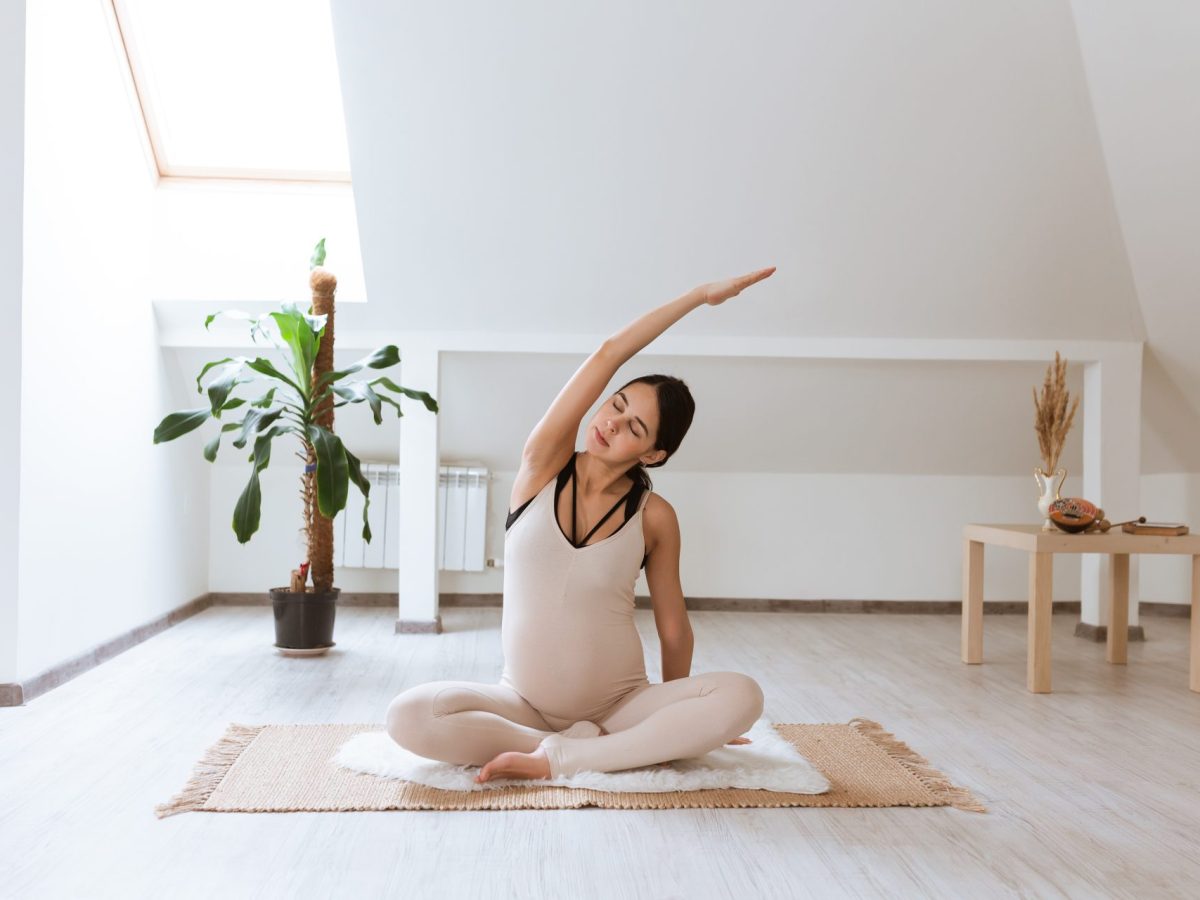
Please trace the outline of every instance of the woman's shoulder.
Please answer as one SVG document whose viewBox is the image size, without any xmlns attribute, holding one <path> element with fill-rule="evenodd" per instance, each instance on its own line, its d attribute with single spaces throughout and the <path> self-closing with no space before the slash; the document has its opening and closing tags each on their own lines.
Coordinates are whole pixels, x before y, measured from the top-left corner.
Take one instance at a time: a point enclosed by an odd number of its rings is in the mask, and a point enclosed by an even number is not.
<svg viewBox="0 0 1200 900">
<path fill-rule="evenodd" d="M 674 515 L 674 508 L 662 495 L 654 491 L 648 491 L 649 495 L 644 508 L 647 516 L 651 516 L 660 517 L 666 514 Z"/>
<path fill-rule="evenodd" d="M 677 518 L 674 508 L 666 499 L 656 492 L 651 492 L 643 510 L 643 531 L 646 541 L 648 554 L 663 539 L 678 540 L 679 531 Z"/>
</svg>

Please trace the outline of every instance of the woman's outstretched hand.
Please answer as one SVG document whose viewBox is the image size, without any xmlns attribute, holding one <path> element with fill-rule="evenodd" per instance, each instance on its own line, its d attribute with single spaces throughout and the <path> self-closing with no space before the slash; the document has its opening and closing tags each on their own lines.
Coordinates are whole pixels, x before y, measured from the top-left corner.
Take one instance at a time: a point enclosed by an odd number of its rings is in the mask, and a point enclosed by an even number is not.
<svg viewBox="0 0 1200 900">
<path fill-rule="evenodd" d="M 698 288 L 700 295 L 706 304 L 715 306 L 736 295 L 749 286 L 768 277 L 776 271 L 776 267 L 772 266 L 738 277 L 705 284 Z"/>
</svg>

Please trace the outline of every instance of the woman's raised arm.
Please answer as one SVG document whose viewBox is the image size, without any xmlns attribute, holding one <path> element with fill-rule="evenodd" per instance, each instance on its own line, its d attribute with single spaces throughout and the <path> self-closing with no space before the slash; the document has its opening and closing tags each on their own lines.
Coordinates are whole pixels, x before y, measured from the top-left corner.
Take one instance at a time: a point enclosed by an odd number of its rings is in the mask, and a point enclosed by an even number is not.
<svg viewBox="0 0 1200 900">
<path fill-rule="evenodd" d="M 595 403 L 620 367 L 690 311 L 702 305 L 718 305 L 752 284 L 767 277 L 775 271 L 775 266 L 739 277 L 702 285 L 643 315 L 609 338 L 586 360 L 562 389 L 528 437 L 523 452 L 523 467 L 544 471 L 557 471 L 574 451 L 579 425 L 587 411 Z"/>
</svg>

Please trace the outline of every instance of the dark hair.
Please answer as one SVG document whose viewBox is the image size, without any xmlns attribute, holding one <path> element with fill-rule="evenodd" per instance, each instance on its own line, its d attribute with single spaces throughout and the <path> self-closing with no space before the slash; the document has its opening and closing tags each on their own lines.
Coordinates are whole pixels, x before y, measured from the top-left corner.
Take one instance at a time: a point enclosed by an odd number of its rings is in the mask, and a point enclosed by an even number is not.
<svg viewBox="0 0 1200 900">
<path fill-rule="evenodd" d="M 695 403 L 688 386 L 680 379 L 666 374 L 652 374 L 636 378 L 623 385 L 618 391 L 636 383 L 644 383 L 655 388 L 660 418 L 653 450 L 665 450 L 667 455 L 663 460 L 645 466 L 639 462 L 627 471 L 626 475 L 647 489 L 652 489 L 652 483 L 646 469 L 664 465 L 679 447 L 693 420 L 695 409 Z"/>
</svg>

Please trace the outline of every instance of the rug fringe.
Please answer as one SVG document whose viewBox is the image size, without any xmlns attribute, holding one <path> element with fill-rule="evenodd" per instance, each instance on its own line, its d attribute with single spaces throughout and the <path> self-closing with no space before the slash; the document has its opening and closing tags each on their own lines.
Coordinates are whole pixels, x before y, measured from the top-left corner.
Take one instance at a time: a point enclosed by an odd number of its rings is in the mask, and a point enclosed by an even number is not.
<svg viewBox="0 0 1200 900">
<path fill-rule="evenodd" d="M 985 813 L 988 809 L 967 789 L 954 785 L 947 776 L 929 764 L 928 760 L 918 754 L 878 723 L 861 717 L 856 717 L 847 724 L 886 752 L 889 756 L 915 775 L 929 790 L 953 807 L 961 810 Z"/>
<path fill-rule="evenodd" d="M 219 741 L 207 750 L 201 760 L 197 763 L 189 780 L 182 790 L 168 801 L 155 807 L 155 813 L 158 818 L 201 809 L 239 757 L 266 726 L 260 725 L 251 725 L 229 724 L 225 733 Z"/>
</svg>

